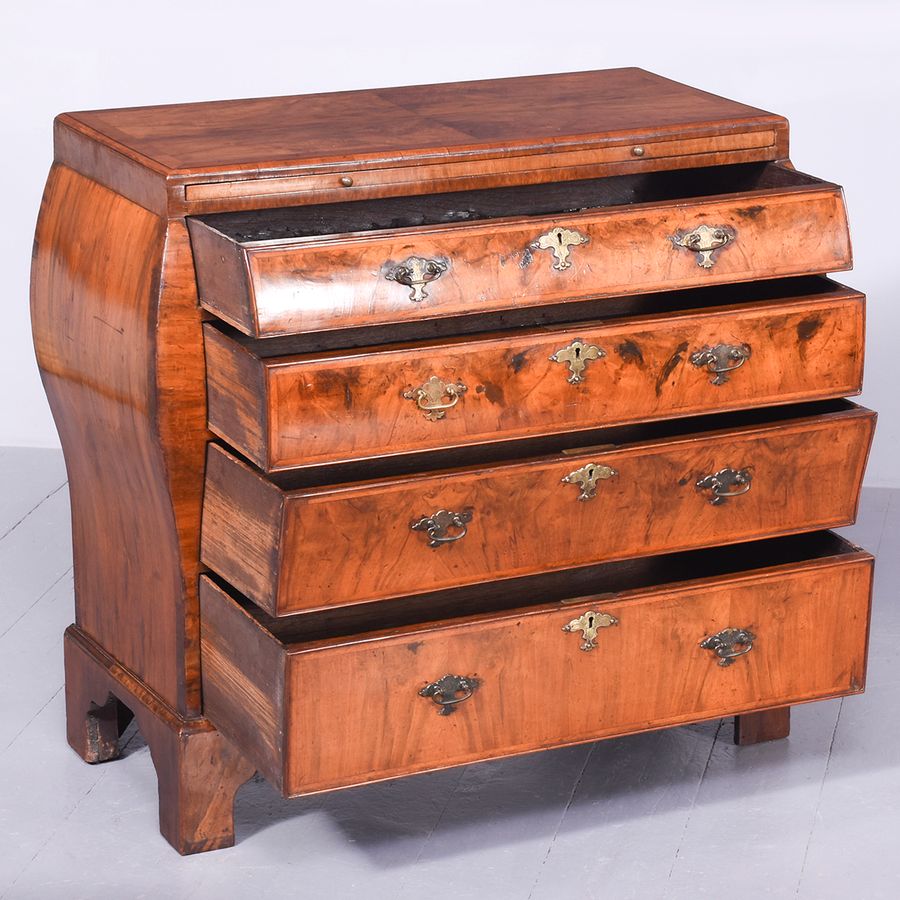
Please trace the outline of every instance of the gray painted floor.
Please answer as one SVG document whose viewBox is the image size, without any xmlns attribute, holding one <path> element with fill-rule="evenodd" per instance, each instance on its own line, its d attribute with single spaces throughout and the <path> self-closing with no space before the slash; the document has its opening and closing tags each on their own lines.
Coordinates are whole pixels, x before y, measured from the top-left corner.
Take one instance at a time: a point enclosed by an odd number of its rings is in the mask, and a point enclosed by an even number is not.
<svg viewBox="0 0 900 900">
<path fill-rule="evenodd" d="M 433 774 L 301 800 L 282 801 L 264 781 L 254 779 L 237 794 L 237 847 L 182 860 L 158 835 L 155 777 L 146 744 L 130 729 L 124 759 L 92 768 L 79 760 L 65 742 L 61 634 L 73 618 L 67 491 L 60 453 L 0 448 L 0 898 L 280 897 L 427 900 L 566 900 L 570 898 L 806 898 L 810 900 L 900 898 L 900 718 L 896 714 L 900 684 L 900 611 L 894 595 L 900 578 L 900 491 L 866 490 L 858 525 L 845 532 L 879 555 L 867 694 L 795 708 L 790 740 L 740 749 L 732 746 L 730 721 L 686 727 Z"/>
</svg>

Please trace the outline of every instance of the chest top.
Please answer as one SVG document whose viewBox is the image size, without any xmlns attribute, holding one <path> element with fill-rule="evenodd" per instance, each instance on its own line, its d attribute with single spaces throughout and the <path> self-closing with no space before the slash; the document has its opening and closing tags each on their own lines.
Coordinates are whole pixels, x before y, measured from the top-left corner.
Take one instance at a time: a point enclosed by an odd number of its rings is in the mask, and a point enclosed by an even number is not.
<svg viewBox="0 0 900 900">
<path fill-rule="evenodd" d="M 635 68 L 297 96 L 66 113 L 56 119 L 56 159 L 160 213 L 202 212 L 564 180 L 654 169 L 778 159 L 787 157 L 787 121 L 782 117 L 701 91 Z"/>
</svg>

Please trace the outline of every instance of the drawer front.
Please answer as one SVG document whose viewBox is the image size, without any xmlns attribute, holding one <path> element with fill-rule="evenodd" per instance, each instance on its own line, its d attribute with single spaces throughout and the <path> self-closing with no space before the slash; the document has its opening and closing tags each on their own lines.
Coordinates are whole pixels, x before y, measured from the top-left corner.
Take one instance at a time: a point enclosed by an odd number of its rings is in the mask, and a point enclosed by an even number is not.
<svg viewBox="0 0 900 900">
<path fill-rule="evenodd" d="M 433 226 L 345 235 L 239 244 L 194 219 L 190 222 L 201 301 L 206 308 L 248 334 L 259 336 L 310 332 L 523 307 L 588 297 L 614 296 L 791 275 L 831 272 L 848 268 L 852 260 L 842 190 L 832 185 L 804 185 L 790 188 L 697 199 L 604 208 L 564 215 L 495 220 L 473 225 Z"/>
<path fill-rule="evenodd" d="M 262 359 L 212 326 L 206 326 L 210 427 L 266 471 L 594 428 L 654 419 L 849 395 L 861 389 L 864 299 L 859 293 L 838 291 L 827 299 L 802 298 L 666 316 L 648 316 L 610 323 L 590 322 L 554 329 L 520 331 L 464 341 L 418 343 L 389 349 Z"/>
<path fill-rule="evenodd" d="M 265 667 L 257 654 L 245 665 L 240 654 L 260 628 L 211 582 L 202 586 L 202 604 L 205 712 L 217 726 L 234 738 L 286 795 L 297 794 L 697 720 L 861 691 L 864 681 L 871 571 L 871 557 L 861 552 L 844 558 L 622 594 L 606 601 L 584 601 L 467 620 L 406 628 L 381 635 L 303 645 L 269 643 Z M 260 725 L 246 730 L 246 701 L 261 696 L 265 712 L 256 715 Z"/>
<path fill-rule="evenodd" d="M 853 520 L 875 415 L 844 403 L 838 412 L 766 425 L 695 434 L 606 450 L 584 451 L 520 462 L 324 488 L 284 491 L 220 447 L 210 446 L 201 545 L 202 561 L 273 615 L 406 595 L 606 561 L 847 524 Z"/>
</svg>

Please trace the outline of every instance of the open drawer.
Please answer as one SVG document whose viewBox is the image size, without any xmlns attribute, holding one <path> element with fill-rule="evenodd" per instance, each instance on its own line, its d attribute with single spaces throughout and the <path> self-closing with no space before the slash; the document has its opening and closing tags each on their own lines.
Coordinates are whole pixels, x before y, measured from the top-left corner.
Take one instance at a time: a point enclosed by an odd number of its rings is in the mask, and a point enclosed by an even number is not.
<svg viewBox="0 0 900 900">
<path fill-rule="evenodd" d="M 842 270 L 851 266 L 851 253 L 842 189 L 774 162 L 667 171 L 570 182 L 205 216 L 188 219 L 202 306 L 242 331 L 257 336 L 312 332 L 540 305 L 554 302 Z"/>
<path fill-rule="evenodd" d="M 420 469 L 338 484 L 327 466 L 267 477 L 215 443 L 209 449 L 201 537 L 201 561 L 274 616 L 352 604 L 610 561 L 843 525 L 853 521 L 876 415 L 847 401 L 832 401 L 608 431 L 602 445 L 578 448 L 573 435 L 542 440 L 543 456 L 421 472 L 436 461 L 410 461 Z"/>
<path fill-rule="evenodd" d="M 383 604 L 367 621 L 354 610 L 274 621 L 206 576 L 200 580 L 204 713 L 284 795 L 297 795 L 556 746 L 863 691 L 872 573 L 872 556 L 831 533 L 820 533 L 604 566 L 556 577 L 492 586 L 486 597 L 445 598 L 427 611 L 449 617 L 424 620 L 425 609 L 415 604 Z M 462 602 L 488 609 L 473 615 L 452 615 Z"/>
<path fill-rule="evenodd" d="M 307 350 L 316 336 L 252 339 L 208 322 L 205 327 L 209 428 L 266 471 L 527 438 L 535 435 L 587 430 L 634 422 L 852 395 L 861 389 L 864 339 L 864 296 L 825 278 L 809 277 L 724 286 L 558 307 L 544 311 L 544 325 L 433 339 L 390 343 L 349 349 Z M 574 308 L 604 318 L 569 321 Z"/>
</svg>

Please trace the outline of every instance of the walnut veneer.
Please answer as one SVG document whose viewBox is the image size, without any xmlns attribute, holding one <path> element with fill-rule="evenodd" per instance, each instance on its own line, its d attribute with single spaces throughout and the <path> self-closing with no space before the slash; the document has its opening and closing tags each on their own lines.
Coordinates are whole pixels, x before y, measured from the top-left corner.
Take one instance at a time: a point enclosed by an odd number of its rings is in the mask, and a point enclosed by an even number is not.
<svg viewBox="0 0 900 900">
<path fill-rule="evenodd" d="M 258 769 L 288 796 L 732 714 L 740 745 L 787 736 L 790 704 L 863 691 L 873 557 L 823 529 L 853 522 L 876 416 L 845 400 L 862 387 L 865 297 L 823 276 L 852 264 L 842 189 L 793 169 L 785 119 L 633 68 L 458 84 L 63 114 L 56 119 L 55 154 L 34 238 L 32 308 L 36 353 L 66 456 L 72 500 L 76 611 L 65 637 L 68 742 L 91 764 L 115 758 L 119 734 L 133 714 L 147 739 L 159 778 L 161 832 L 183 854 L 232 844 L 234 792 Z"/>
</svg>

